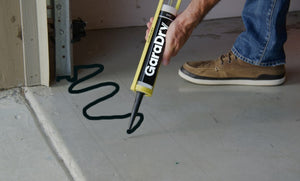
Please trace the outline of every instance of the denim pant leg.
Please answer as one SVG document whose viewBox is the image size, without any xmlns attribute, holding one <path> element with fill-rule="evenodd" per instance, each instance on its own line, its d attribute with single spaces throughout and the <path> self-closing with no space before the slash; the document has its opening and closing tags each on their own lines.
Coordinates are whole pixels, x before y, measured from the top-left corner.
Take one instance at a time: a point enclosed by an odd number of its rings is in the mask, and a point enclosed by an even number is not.
<svg viewBox="0 0 300 181">
<path fill-rule="evenodd" d="M 289 7 L 290 0 L 247 0 L 242 13 L 242 17 L 245 28 L 245 31 L 240 34 L 236 40 L 233 46 L 232 50 L 235 55 L 239 58 L 248 63 L 261 66 L 273 66 L 280 65 L 285 63 L 285 55 L 283 46 L 287 38 L 286 25 L 286 17 Z"/>
</svg>

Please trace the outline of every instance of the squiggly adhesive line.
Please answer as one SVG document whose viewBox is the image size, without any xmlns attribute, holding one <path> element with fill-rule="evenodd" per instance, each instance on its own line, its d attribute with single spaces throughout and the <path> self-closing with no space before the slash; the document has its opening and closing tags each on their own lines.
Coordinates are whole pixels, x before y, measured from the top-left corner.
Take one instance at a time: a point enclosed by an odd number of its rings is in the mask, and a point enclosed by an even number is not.
<svg viewBox="0 0 300 181">
<path fill-rule="evenodd" d="M 104 66 L 100 64 L 92 64 L 90 65 L 84 65 L 74 66 L 74 77 L 71 79 L 67 79 L 67 80 L 72 82 L 72 83 L 68 89 L 69 93 L 74 94 L 78 94 L 82 93 L 96 89 L 103 87 L 110 86 L 115 88 L 112 92 L 103 97 L 101 97 L 90 103 L 84 107 L 82 111 L 84 116 L 85 117 L 90 120 L 104 120 L 123 119 L 128 118 L 132 115 L 129 113 L 121 115 L 110 115 L 92 116 L 87 113 L 88 110 L 99 103 L 104 101 L 112 97 L 118 93 L 120 88 L 118 84 L 114 82 L 105 82 L 99 83 L 95 85 L 89 86 L 85 88 L 79 89 L 74 90 L 75 86 L 99 74 L 104 70 Z M 144 115 L 141 113 L 136 113 L 139 118 L 139 119 L 135 126 L 130 129 L 127 130 L 127 133 L 130 134 L 140 127 L 144 119 Z M 90 69 L 92 68 L 98 68 L 97 70 L 90 74 L 78 79 L 78 70 L 83 69 Z"/>
</svg>

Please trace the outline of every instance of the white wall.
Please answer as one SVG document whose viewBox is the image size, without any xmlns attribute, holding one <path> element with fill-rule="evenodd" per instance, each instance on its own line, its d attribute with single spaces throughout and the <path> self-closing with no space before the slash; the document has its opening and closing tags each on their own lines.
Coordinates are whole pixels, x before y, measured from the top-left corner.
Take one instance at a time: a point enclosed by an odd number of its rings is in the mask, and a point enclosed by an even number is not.
<svg viewBox="0 0 300 181">
<path fill-rule="evenodd" d="M 73 19 L 79 17 L 88 22 L 87 29 L 94 29 L 116 27 L 139 26 L 143 26 L 148 21 L 149 17 L 153 16 L 157 6 L 158 0 L 83 0 L 70 0 L 71 4 L 71 10 Z M 245 0 L 223 0 L 207 15 L 206 19 L 211 19 L 229 17 L 240 16 Z M 291 5 L 290 10 L 300 10 L 300 0 L 291 0 Z M 187 6 L 190 0 L 182 0 L 182 4 L 180 10 L 181 12 Z"/>
</svg>

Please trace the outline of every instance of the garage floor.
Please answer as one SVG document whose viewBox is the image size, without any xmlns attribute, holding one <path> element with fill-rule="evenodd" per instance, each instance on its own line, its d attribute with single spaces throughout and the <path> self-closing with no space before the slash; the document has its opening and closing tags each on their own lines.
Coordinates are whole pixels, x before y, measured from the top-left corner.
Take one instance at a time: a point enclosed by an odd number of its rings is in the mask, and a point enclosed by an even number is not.
<svg viewBox="0 0 300 181">
<path fill-rule="evenodd" d="M 92 121 L 85 118 L 82 114 L 82 108 L 90 102 L 111 92 L 114 88 L 108 87 L 101 88 L 78 94 L 72 94 L 68 93 L 69 82 L 63 80 L 50 87 L 33 87 L 24 89 L 25 96 L 36 116 L 42 131 L 58 158 L 64 162 L 60 164 L 74 180 L 97 181 L 101 180 L 120 181 L 180 181 L 184 180 L 193 181 L 203 180 L 208 181 L 300 181 L 300 175 L 300 94 L 300 42 L 300 13 L 291 13 L 288 19 L 288 40 L 285 47 L 287 56 L 287 81 L 283 86 L 273 87 L 227 86 L 201 86 L 192 84 L 183 80 L 177 75 L 178 69 L 185 61 L 211 59 L 216 58 L 229 50 L 238 34 L 243 30 L 241 20 L 237 18 L 209 21 L 204 22 L 199 25 L 185 46 L 173 60 L 169 66 L 162 66 L 160 70 L 153 96 L 144 98 L 140 110 L 144 113 L 145 119 L 140 129 L 130 135 L 126 134 L 129 119 Z M 112 81 L 120 84 L 120 91 L 116 96 L 91 108 L 88 114 L 95 115 L 106 115 L 125 114 L 130 112 L 134 101 L 134 93 L 129 90 L 144 44 L 144 27 L 108 30 L 88 31 L 87 36 L 74 45 L 74 58 L 77 65 L 100 63 L 105 67 L 104 72 L 78 85 L 76 89 L 103 82 Z M 87 74 L 94 70 L 80 70 L 79 77 Z"/>
</svg>

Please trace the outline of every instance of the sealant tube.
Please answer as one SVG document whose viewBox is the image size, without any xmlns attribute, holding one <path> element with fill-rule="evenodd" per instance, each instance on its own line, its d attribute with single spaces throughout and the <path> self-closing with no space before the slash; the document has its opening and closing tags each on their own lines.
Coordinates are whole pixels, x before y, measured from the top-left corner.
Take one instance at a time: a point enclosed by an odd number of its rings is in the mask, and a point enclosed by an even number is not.
<svg viewBox="0 0 300 181">
<path fill-rule="evenodd" d="M 166 34 L 170 24 L 175 18 L 177 14 L 177 9 L 175 9 L 179 7 L 181 1 L 177 1 L 176 5 L 174 1 L 166 1 L 160 0 L 156 13 L 154 17 L 146 43 L 143 51 L 137 71 L 130 90 L 142 92 L 147 96 L 152 96 L 153 89 L 161 62 L 165 46 Z"/>
<path fill-rule="evenodd" d="M 129 124 L 129 131 L 134 125 L 134 121 L 140 105 L 142 99 L 144 95 L 148 96 L 152 96 L 154 86 L 157 76 L 162 59 L 165 46 L 166 34 L 170 24 L 176 17 L 181 1 L 182 0 L 160 0 L 151 26 L 147 40 L 145 44 L 141 58 L 130 90 L 137 92 L 137 94 L 134 106 L 133 106 L 131 118 Z"/>
</svg>

